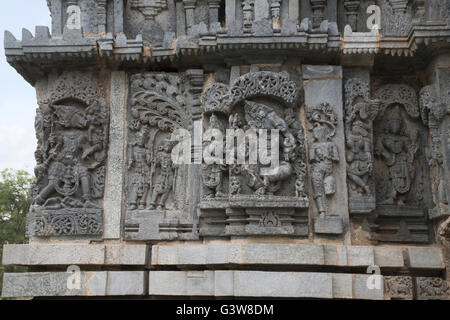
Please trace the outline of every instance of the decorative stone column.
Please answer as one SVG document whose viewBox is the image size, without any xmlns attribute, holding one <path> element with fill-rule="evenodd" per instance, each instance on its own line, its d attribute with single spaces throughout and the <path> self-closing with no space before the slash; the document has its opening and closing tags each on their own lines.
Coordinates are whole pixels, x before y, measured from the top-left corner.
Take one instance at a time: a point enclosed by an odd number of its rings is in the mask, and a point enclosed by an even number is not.
<svg viewBox="0 0 450 320">
<path fill-rule="evenodd" d="M 417 24 L 423 21 L 423 20 L 425 13 L 425 0 L 414 0 L 412 4 L 412 8 L 414 12 L 413 24 Z"/>
<path fill-rule="evenodd" d="M 58 36 L 62 35 L 64 22 L 63 21 L 63 16 L 62 9 L 63 7 L 62 0 L 47 0 L 47 3 L 49 8 L 52 21 L 52 30 L 51 34 L 54 36 Z"/>
<path fill-rule="evenodd" d="M 195 16 L 196 0 L 183 0 L 184 7 L 186 16 L 186 23 L 188 34 L 189 32 L 189 31 L 195 23 Z"/>
<path fill-rule="evenodd" d="M 357 24 L 358 10 L 360 6 L 360 2 L 362 2 L 358 0 L 356 1 L 349 0 L 351 1 L 348 0 L 344 1 L 344 6 L 346 10 L 347 24 L 351 26 L 352 30 L 353 31 L 357 31 Z"/>
<path fill-rule="evenodd" d="M 392 8 L 393 8 L 394 14 L 401 13 L 405 13 L 408 5 L 409 0 L 389 0 L 389 2 Z"/>
<path fill-rule="evenodd" d="M 289 20 L 293 20 L 297 22 L 299 18 L 299 12 L 300 4 L 299 0 L 289 0 L 289 12 L 288 14 Z"/>
<path fill-rule="evenodd" d="M 254 17 L 254 11 L 253 13 L 254 4 L 254 0 L 244 0 L 242 1 L 243 21 L 243 26 L 244 32 L 250 32 L 251 30 L 252 25 Z"/>
<path fill-rule="evenodd" d="M 326 1 L 322 0 L 310 0 L 311 6 L 313 12 L 313 16 L 312 20 L 313 28 L 319 28 L 321 23 L 324 19 L 324 12 L 326 4 Z"/>
<path fill-rule="evenodd" d="M 219 27 L 220 29 L 219 14 L 219 10 L 221 1 L 219 0 L 208 0 L 209 18 L 209 27 L 210 31 L 216 31 Z"/>
<path fill-rule="evenodd" d="M 281 1 L 279 0 L 273 0 L 270 6 L 270 10 L 272 19 L 273 27 L 274 30 L 277 30 L 281 28 L 280 15 Z"/>
<path fill-rule="evenodd" d="M 103 34 L 101 33 L 106 33 L 106 26 L 107 20 L 106 22 L 107 14 L 107 0 L 98 0 L 96 1 L 97 5 L 97 17 L 98 33 Z"/>
<path fill-rule="evenodd" d="M 120 239 L 122 227 L 122 213 L 124 193 L 122 187 L 124 179 L 125 161 L 124 151 L 126 148 L 125 144 L 126 128 L 126 116 L 125 112 L 126 108 L 128 91 L 127 87 L 128 81 L 126 72 L 111 72 L 110 116 L 110 127 L 109 131 L 110 137 L 110 143 L 108 153 L 108 157 L 106 177 L 104 201 L 104 239 Z"/>
</svg>

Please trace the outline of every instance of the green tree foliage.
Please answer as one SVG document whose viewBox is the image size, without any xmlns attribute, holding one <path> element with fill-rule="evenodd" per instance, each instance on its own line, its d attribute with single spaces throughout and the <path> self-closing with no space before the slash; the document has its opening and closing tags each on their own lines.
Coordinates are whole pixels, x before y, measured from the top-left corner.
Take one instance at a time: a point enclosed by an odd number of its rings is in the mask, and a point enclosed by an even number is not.
<svg viewBox="0 0 450 320">
<path fill-rule="evenodd" d="M 28 213 L 30 207 L 31 201 L 29 190 L 33 179 L 26 171 L 15 171 L 7 169 L 0 172 L 0 269 L 4 268 L 1 264 L 3 247 L 4 244 L 25 243 L 26 214 Z M 3 270 L 6 272 L 18 272 L 25 270 L 19 267 L 8 267 Z M 2 277 L 0 277 L 0 293 L 2 286 Z"/>
</svg>

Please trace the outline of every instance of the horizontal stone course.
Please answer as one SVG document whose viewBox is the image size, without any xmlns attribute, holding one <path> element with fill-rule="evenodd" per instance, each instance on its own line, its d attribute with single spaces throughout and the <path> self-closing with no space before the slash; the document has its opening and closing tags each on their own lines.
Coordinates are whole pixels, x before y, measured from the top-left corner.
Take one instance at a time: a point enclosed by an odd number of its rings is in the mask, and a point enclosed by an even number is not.
<svg viewBox="0 0 450 320">
<path fill-rule="evenodd" d="M 371 290 L 367 285 L 369 275 L 337 274 L 328 273 L 276 272 L 246 271 L 150 271 L 149 282 L 149 294 L 157 296 L 204 296 L 227 297 L 258 297 L 281 298 L 289 297 L 296 298 L 329 298 L 382 300 L 384 298 L 383 277 L 380 276 L 380 286 Z"/>
<path fill-rule="evenodd" d="M 28 245 L 20 244 L 13 244 L 11 245 L 5 245 L 3 250 L 3 265 L 23 265 L 27 266 L 40 265 L 145 265 L 147 253 L 147 245 L 128 245 L 72 244 L 32 244 Z"/>
<path fill-rule="evenodd" d="M 174 245 L 170 244 L 154 245 L 152 249 L 152 265 L 157 266 L 184 265 L 213 265 L 226 264 L 249 265 L 277 265 L 300 266 L 315 266 L 366 267 L 374 265 L 384 268 L 400 268 L 409 267 L 405 263 L 406 259 L 404 252 L 409 252 L 410 268 L 444 269 L 442 254 L 440 248 L 424 247 L 406 247 L 382 246 L 378 247 L 368 246 L 347 246 L 326 244 L 300 243 L 295 244 L 285 243 L 235 242 L 227 243 L 223 242 L 212 242 L 205 244 L 178 244 Z"/>
<path fill-rule="evenodd" d="M 121 272 L 103 271 L 101 272 L 80 272 L 79 277 L 80 281 L 75 280 L 76 274 L 63 272 L 23 273 L 5 273 L 2 294 L 3 298 L 16 297 L 47 297 L 80 296 L 114 296 L 141 295 L 145 294 L 145 271 Z"/>
</svg>

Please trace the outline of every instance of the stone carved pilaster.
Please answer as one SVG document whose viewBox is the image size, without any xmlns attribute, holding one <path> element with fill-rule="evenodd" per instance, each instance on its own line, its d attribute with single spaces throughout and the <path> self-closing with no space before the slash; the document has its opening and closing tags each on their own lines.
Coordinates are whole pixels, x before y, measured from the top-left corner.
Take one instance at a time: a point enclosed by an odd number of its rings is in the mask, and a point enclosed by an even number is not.
<svg viewBox="0 0 450 320">
<path fill-rule="evenodd" d="M 312 24 L 313 28 L 319 28 L 321 24 L 325 17 L 325 12 L 324 14 L 326 4 L 326 0 L 310 0 L 310 2 L 313 14 L 312 20 Z"/>
<path fill-rule="evenodd" d="M 212 32 L 217 30 L 220 29 L 219 14 L 219 10 L 221 2 L 220 0 L 208 0 L 209 20 L 209 28 Z"/>
<path fill-rule="evenodd" d="M 412 4 L 412 8 L 414 13 L 413 22 L 413 24 L 418 24 L 422 22 L 423 22 L 425 14 L 425 0 L 413 0 Z"/>
<path fill-rule="evenodd" d="M 270 5 L 270 9 L 273 26 L 273 30 L 277 30 L 281 28 L 280 13 L 281 4 L 281 0 L 273 0 Z"/>
<path fill-rule="evenodd" d="M 254 0 L 243 0 L 242 2 L 243 20 L 243 24 L 244 32 L 249 32 L 251 31 L 254 18 Z"/>
<path fill-rule="evenodd" d="M 357 24 L 358 12 L 360 5 L 361 1 L 357 0 L 346 0 L 348 1 L 344 1 L 344 6 L 346 10 L 346 12 L 347 24 L 351 26 L 351 27 L 354 32 L 357 31 Z"/>
<path fill-rule="evenodd" d="M 146 20 L 154 20 L 155 18 L 162 10 L 167 8 L 167 0 L 132 0 L 131 7 L 131 8 L 136 9 L 137 9 L 142 12 Z"/>
<path fill-rule="evenodd" d="M 35 123 L 38 146 L 36 153 L 37 165 L 35 169 L 36 181 L 32 187 L 32 197 L 33 201 L 28 218 L 28 235 L 40 237 L 57 236 L 98 236 L 102 234 L 102 202 L 105 180 L 105 166 L 108 147 L 109 109 L 105 99 L 105 91 L 102 82 L 90 73 L 76 72 L 67 72 L 57 79 L 52 90 L 45 101 L 40 101 Z"/>
<path fill-rule="evenodd" d="M 97 18 L 98 32 L 101 33 L 105 33 L 106 31 L 106 26 L 107 20 L 106 22 L 107 15 L 107 11 L 106 13 L 107 7 L 107 0 L 98 0 L 96 1 L 97 5 Z"/>
<path fill-rule="evenodd" d="M 167 9 L 167 0 L 132 0 L 131 4 L 131 8 L 140 11 L 144 17 L 144 20 L 139 23 L 138 28 L 138 33 L 142 34 L 143 39 L 151 43 L 155 46 L 159 46 L 163 44 L 164 36 L 165 32 L 158 21 L 155 19 L 162 11 Z"/>
<path fill-rule="evenodd" d="M 368 84 L 357 78 L 351 78 L 345 84 L 346 134 L 347 157 L 348 167 L 347 171 L 349 186 L 349 209 L 351 213 L 369 213 L 375 210 L 376 205 L 375 194 L 374 173 L 373 168 L 374 164 L 373 149 L 373 120 L 377 117 L 379 106 L 379 101 L 369 101 L 370 91 Z"/>
<path fill-rule="evenodd" d="M 184 7 L 185 11 L 186 19 L 186 27 L 189 34 L 189 30 L 195 25 L 195 16 L 196 0 L 183 0 Z"/>
</svg>

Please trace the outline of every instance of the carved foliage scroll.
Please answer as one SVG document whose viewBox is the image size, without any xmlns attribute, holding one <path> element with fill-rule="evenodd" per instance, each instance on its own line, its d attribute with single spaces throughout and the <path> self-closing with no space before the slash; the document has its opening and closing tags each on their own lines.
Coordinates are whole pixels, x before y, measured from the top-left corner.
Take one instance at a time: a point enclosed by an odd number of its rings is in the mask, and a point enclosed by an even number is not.
<svg viewBox="0 0 450 320">
<path fill-rule="evenodd" d="M 187 84 L 189 82 L 185 74 L 171 73 L 141 73 L 130 76 L 130 92 L 127 121 L 128 125 L 128 132 L 126 156 L 127 169 L 126 180 L 126 208 L 125 235 L 128 240 L 177 239 L 191 239 L 195 231 L 191 214 L 194 204 L 190 197 L 191 191 L 196 185 L 194 174 L 194 165 L 182 164 L 173 161 L 172 152 L 178 145 L 178 141 L 172 141 L 178 135 L 179 129 L 186 129 L 190 134 L 193 127 L 193 114 L 198 112 L 195 106 L 188 107 L 188 102 L 193 101 L 190 93 L 191 89 Z"/>
</svg>

